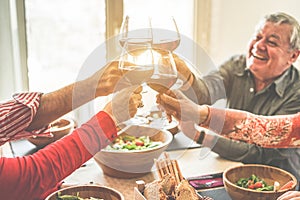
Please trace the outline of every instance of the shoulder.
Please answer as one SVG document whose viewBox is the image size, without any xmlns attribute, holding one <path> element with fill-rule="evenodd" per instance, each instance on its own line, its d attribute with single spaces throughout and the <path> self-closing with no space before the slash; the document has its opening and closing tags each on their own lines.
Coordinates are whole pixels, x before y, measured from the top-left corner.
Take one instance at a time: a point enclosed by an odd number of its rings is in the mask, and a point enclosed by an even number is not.
<svg viewBox="0 0 300 200">
<path fill-rule="evenodd" d="M 231 57 L 227 60 L 220 66 L 220 70 L 223 71 L 223 70 L 228 71 L 234 72 L 236 74 L 240 74 L 240 75 L 244 74 L 244 72 L 246 68 L 246 56 L 243 54 L 239 54 Z"/>
</svg>

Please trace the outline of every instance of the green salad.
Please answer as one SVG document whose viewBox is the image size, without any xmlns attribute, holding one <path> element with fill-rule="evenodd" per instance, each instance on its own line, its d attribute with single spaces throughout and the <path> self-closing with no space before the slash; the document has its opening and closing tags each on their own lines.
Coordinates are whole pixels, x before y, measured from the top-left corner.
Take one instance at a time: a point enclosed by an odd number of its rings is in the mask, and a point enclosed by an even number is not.
<svg viewBox="0 0 300 200">
<path fill-rule="evenodd" d="M 273 185 L 267 185 L 267 183 L 262 179 L 254 174 L 253 174 L 248 178 L 240 178 L 236 183 L 236 185 L 244 188 L 251 189 L 259 191 L 273 191 L 274 187 Z"/>
<path fill-rule="evenodd" d="M 127 135 L 120 135 L 122 136 L 117 137 L 112 144 L 106 147 L 106 150 L 121 150 L 125 151 L 136 150 L 141 150 L 153 148 L 158 146 L 162 144 L 162 142 L 158 141 L 152 141 L 149 136 L 144 136 L 138 137 Z"/>
</svg>

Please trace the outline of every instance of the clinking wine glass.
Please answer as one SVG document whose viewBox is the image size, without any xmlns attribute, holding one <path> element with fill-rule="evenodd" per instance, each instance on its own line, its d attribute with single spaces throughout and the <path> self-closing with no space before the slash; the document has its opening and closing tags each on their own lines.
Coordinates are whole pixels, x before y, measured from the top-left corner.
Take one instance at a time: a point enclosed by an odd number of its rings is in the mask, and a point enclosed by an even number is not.
<svg viewBox="0 0 300 200">
<path fill-rule="evenodd" d="M 153 61 L 153 57 L 151 45 L 152 43 L 152 31 L 150 25 L 150 21 L 149 17 L 142 17 L 126 16 L 124 19 L 120 30 L 119 41 L 122 48 L 122 51 L 119 64 L 119 68 L 123 73 L 125 78 L 133 85 L 143 85 L 143 93 L 147 92 L 145 87 L 145 83 L 152 75 L 154 70 Z M 135 117 L 129 120 L 128 123 L 138 125 L 147 123 L 148 121 L 143 115 L 143 109 L 139 108 Z"/>
<path fill-rule="evenodd" d="M 179 46 L 181 38 L 177 24 L 173 17 L 165 16 L 155 16 L 150 19 L 150 24 L 152 32 L 152 48 L 161 54 L 155 66 L 154 74 L 151 79 L 153 82 L 148 84 L 151 88 L 159 93 L 163 93 L 170 89 L 177 89 L 182 86 L 183 82 L 182 80 L 178 78 L 178 74 L 175 62 L 173 56 L 172 52 Z M 167 119 L 166 114 L 162 111 L 162 116 L 156 125 L 158 128 L 167 127 L 172 127 L 175 123 L 169 123 Z M 157 106 L 155 107 L 152 109 L 158 109 Z"/>
<path fill-rule="evenodd" d="M 158 93 L 164 93 L 168 90 L 171 89 L 176 82 L 178 77 L 176 65 L 173 56 L 172 52 L 167 50 L 161 50 L 163 49 L 157 50 L 153 50 L 154 64 L 154 69 L 153 74 L 147 82 L 147 85 L 151 88 L 154 93 L 156 93 L 154 96 Z M 165 113 L 161 111 L 161 116 L 158 118 L 153 118 L 150 124 L 150 126 L 155 128 L 162 129 L 167 129 L 172 127 L 177 122 L 169 123 L 168 121 Z M 157 104 L 152 103 L 152 107 L 149 113 L 153 113 L 152 112 L 156 113 L 158 110 Z"/>
<path fill-rule="evenodd" d="M 150 18 L 150 22 L 152 38 L 152 47 L 155 49 L 162 49 L 167 50 L 172 52 L 179 46 L 181 37 L 180 36 L 179 30 L 176 22 L 174 18 L 175 17 L 163 16 L 154 16 Z"/>
<path fill-rule="evenodd" d="M 153 50 L 153 57 L 154 69 L 153 74 L 147 82 L 147 85 L 154 90 L 159 93 L 164 93 L 168 90 L 176 83 L 177 77 L 177 70 L 175 62 L 171 51 L 165 50 L 159 49 L 161 50 L 156 49 L 158 50 Z"/>
<path fill-rule="evenodd" d="M 140 85 L 144 86 L 145 84 L 150 78 L 153 74 L 154 70 L 153 59 L 153 51 L 151 47 L 151 43 L 139 43 L 135 44 L 133 49 L 132 43 L 126 41 L 122 49 L 122 53 L 119 60 L 119 69 L 122 73 L 124 78 L 132 85 Z M 143 117 L 143 114 L 140 108 L 137 113 L 134 117 L 127 121 L 127 125 L 144 125 L 148 123 L 147 118 Z"/>
<path fill-rule="evenodd" d="M 130 18 L 126 16 L 122 24 L 119 40 L 120 44 L 122 47 L 122 54 L 119 67 L 124 73 L 125 78 L 134 85 L 143 84 L 144 91 L 146 91 L 148 98 L 149 98 L 149 92 L 145 86 L 145 82 L 154 90 L 160 93 L 162 93 L 171 88 L 171 86 L 177 81 L 177 71 L 172 52 L 179 45 L 180 37 L 176 23 L 174 18 L 167 18 L 171 20 L 165 23 L 171 23 L 171 28 L 168 30 L 159 28 L 156 19 L 139 20 L 137 23 L 136 18 Z M 130 120 L 129 120 L 131 124 L 148 124 L 148 121 L 145 117 L 152 111 L 148 111 L 143 113 L 138 112 L 136 116 Z M 151 99 L 145 99 L 143 102 L 147 102 Z M 156 102 L 152 98 L 152 102 Z M 143 93 L 143 100 L 145 96 Z M 144 117 L 137 117 L 141 115 Z"/>
<path fill-rule="evenodd" d="M 141 45 L 148 44 L 152 44 L 152 30 L 150 24 L 150 18 L 148 17 L 130 17 L 127 15 L 124 19 L 122 23 L 121 30 L 120 28 L 119 41 L 120 45 L 124 48 L 125 43 L 126 45 L 127 51 L 130 51 L 136 49 L 140 49 Z"/>
</svg>

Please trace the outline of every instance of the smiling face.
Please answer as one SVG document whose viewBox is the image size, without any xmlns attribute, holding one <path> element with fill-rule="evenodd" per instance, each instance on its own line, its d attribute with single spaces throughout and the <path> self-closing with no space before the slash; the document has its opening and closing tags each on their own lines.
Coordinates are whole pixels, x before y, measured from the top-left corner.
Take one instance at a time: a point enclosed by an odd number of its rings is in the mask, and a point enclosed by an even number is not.
<svg viewBox="0 0 300 200">
<path fill-rule="evenodd" d="M 295 62 L 299 54 L 298 50 L 290 50 L 290 37 L 292 29 L 292 26 L 287 24 L 278 24 L 271 22 L 267 22 L 262 25 L 258 31 L 250 41 L 249 46 L 247 57 L 247 66 L 254 75 L 257 80 L 264 81 L 268 81 L 273 80 L 277 77 L 281 75 L 284 71 L 290 67 L 293 62 Z"/>
</svg>

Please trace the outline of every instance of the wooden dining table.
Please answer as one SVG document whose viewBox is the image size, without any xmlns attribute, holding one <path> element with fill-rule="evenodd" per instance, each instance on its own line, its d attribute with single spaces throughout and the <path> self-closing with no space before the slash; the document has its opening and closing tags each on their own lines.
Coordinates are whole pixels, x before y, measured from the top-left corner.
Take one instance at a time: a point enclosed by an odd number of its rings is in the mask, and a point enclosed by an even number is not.
<svg viewBox="0 0 300 200">
<path fill-rule="evenodd" d="M 220 157 L 209 149 L 200 146 L 194 143 L 190 140 L 186 138 L 183 134 L 179 133 L 178 135 L 175 135 L 173 141 L 167 151 L 171 159 L 176 159 L 183 175 L 183 177 L 188 178 L 203 175 L 218 173 L 222 172 L 229 167 L 240 165 L 243 163 L 230 161 Z M 75 171 L 69 176 L 64 180 L 62 187 L 65 187 L 73 185 L 86 184 L 97 184 L 107 186 L 113 188 L 117 190 L 123 194 L 126 200 L 135 200 L 134 191 L 134 187 L 136 187 L 136 180 L 142 180 L 146 183 L 149 183 L 158 178 L 157 170 L 154 166 L 150 172 L 142 176 L 129 179 L 125 179 L 112 177 L 104 174 L 101 169 L 93 158 L 92 158 L 81 167 Z"/>
<path fill-rule="evenodd" d="M 166 150 L 170 157 L 170 159 L 176 159 L 183 176 L 186 179 L 203 175 L 213 174 L 222 172 L 226 169 L 233 166 L 242 165 L 242 163 L 230 161 L 222 158 L 208 148 L 202 147 L 188 138 L 181 132 L 180 132 L 173 136 L 173 140 Z M 104 174 L 100 167 L 93 158 L 92 158 L 76 170 L 63 181 L 62 187 L 66 187 L 75 185 L 96 184 L 107 186 L 113 188 L 122 193 L 126 200 L 135 200 L 135 189 L 137 180 L 142 180 L 146 183 L 149 183 L 158 178 L 157 169 L 153 166 L 151 171 L 142 176 L 129 179 L 116 178 Z M 23 156 L 31 154 L 39 150 L 36 146 L 29 142 L 29 141 L 25 139 L 23 140 L 19 140 L 7 143 L 1 147 L 1 156 L 10 157 Z M 214 200 L 222 199 L 223 200 L 231 200 L 224 189 L 221 190 L 220 198 L 214 198 Z M 224 199 L 224 192 L 229 197 Z M 205 195 L 206 190 L 204 190 Z M 197 192 L 201 192 L 201 190 Z"/>
</svg>

